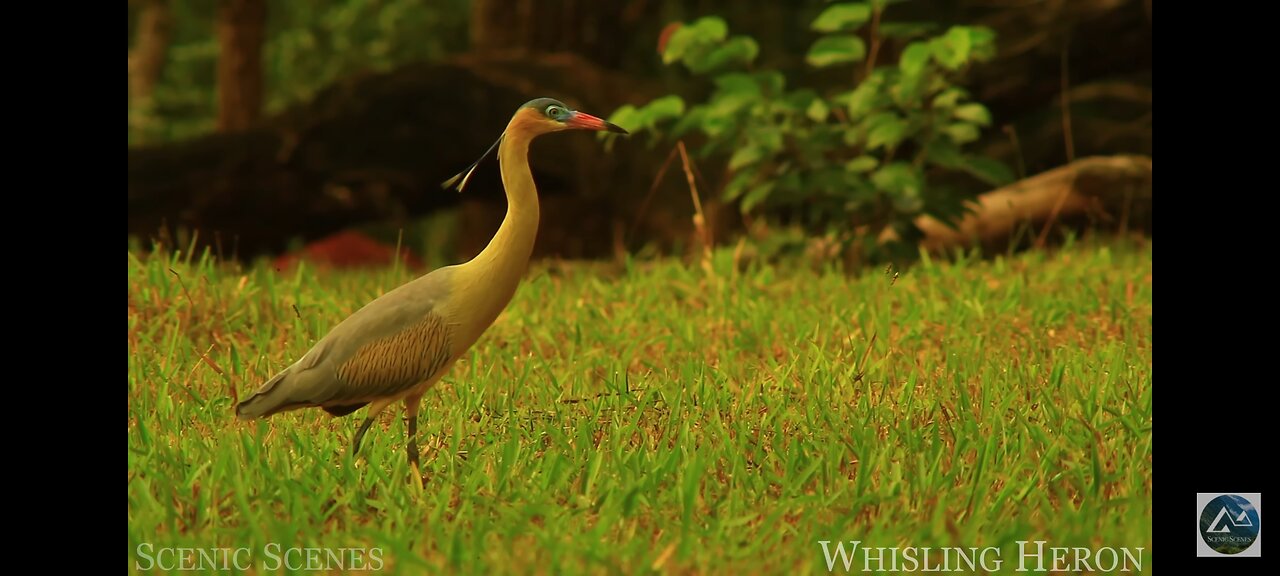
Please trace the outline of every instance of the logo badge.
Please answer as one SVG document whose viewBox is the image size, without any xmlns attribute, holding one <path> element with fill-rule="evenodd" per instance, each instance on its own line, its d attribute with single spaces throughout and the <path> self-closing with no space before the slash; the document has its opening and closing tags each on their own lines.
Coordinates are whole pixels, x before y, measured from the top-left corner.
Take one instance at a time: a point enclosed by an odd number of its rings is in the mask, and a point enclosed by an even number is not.
<svg viewBox="0 0 1280 576">
<path fill-rule="evenodd" d="M 1261 519 L 1261 498 L 1259 493 L 1226 494 L 1199 493 L 1197 497 L 1199 509 L 1198 523 L 1199 539 L 1196 555 L 1201 557 L 1216 556 L 1261 557 L 1260 533 Z"/>
</svg>

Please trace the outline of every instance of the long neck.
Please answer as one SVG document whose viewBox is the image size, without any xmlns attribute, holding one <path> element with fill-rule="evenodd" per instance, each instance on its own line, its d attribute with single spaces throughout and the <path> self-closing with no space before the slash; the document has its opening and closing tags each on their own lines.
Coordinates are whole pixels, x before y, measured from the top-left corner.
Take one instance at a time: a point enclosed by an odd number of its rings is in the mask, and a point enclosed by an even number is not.
<svg viewBox="0 0 1280 576">
<path fill-rule="evenodd" d="M 502 311 L 509 302 L 526 270 L 537 232 L 539 221 L 539 201 L 527 158 L 530 139 L 518 130 L 509 130 L 499 148 L 498 155 L 502 179 L 508 203 L 507 211 L 501 226 L 483 251 L 470 261 L 458 266 L 465 302 L 459 302 L 464 309 L 459 311 L 466 316 L 464 341 L 474 341 Z"/>
<path fill-rule="evenodd" d="M 538 197 L 527 159 L 529 139 L 518 135 L 510 135 L 503 139 L 498 152 L 501 174 L 508 205 L 506 214 L 500 227 L 485 249 L 467 265 L 482 271 L 493 280 L 504 280 L 514 287 L 524 273 L 534 244 L 540 217 Z"/>
</svg>

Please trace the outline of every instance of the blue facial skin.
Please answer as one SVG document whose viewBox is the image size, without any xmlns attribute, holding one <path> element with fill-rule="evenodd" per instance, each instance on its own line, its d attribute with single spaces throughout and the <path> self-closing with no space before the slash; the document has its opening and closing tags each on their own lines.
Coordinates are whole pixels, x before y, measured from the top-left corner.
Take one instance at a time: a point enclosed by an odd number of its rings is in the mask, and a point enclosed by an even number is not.
<svg viewBox="0 0 1280 576">
<path fill-rule="evenodd" d="M 560 122 L 567 121 L 573 112 L 566 105 L 559 101 L 551 98 L 538 98 L 525 103 L 521 108 L 532 108 L 550 119 Z"/>
</svg>

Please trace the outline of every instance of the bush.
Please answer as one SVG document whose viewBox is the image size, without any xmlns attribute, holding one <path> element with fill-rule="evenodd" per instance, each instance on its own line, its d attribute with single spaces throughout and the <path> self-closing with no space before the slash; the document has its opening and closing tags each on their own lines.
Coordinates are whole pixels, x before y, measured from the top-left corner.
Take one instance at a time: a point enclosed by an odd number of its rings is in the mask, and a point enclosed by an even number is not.
<svg viewBox="0 0 1280 576">
<path fill-rule="evenodd" d="M 824 95 L 810 88 L 787 89 L 786 77 L 777 70 L 757 70 L 753 65 L 760 51 L 757 42 L 748 36 L 730 35 L 725 20 L 711 15 L 677 27 L 668 37 L 662 51 L 664 64 L 680 64 L 694 75 L 709 76 L 715 88 L 706 102 L 690 106 L 678 95 L 666 95 L 638 108 L 628 105 L 615 110 L 609 119 L 636 132 L 649 132 L 653 139 L 675 140 L 696 132 L 706 139 L 699 153 L 720 157 L 727 171 L 720 193 L 723 200 L 737 202 L 743 214 L 754 213 L 798 223 L 808 230 L 832 233 L 846 246 L 859 241 L 870 257 L 882 256 L 885 247 L 911 252 L 920 234 L 912 220 L 924 213 L 952 222 L 964 212 L 962 201 L 971 194 L 941 182 L 939 176 L 960 171 L 994 187 L 1011 181 L 1011 173 L 1003 163 L 965 151 L 991 123 L 991 113 L 957 85 L 972 64 L 990 59 L 995 53 L 994 32 L 983 27 L 955 26 L 930 39 L 931 25 L 882 22 L 884 0 L 831 4 L 810 24 L 819 35 L 804 58 L 812 68 L 851 68 L 854 85 Z M 906 42 L 896 63 L 875 64 L 875 55 L 886 42 Z M 882 247 L 876 241 L 890 228 L 898 240 Z"/>
</svg>

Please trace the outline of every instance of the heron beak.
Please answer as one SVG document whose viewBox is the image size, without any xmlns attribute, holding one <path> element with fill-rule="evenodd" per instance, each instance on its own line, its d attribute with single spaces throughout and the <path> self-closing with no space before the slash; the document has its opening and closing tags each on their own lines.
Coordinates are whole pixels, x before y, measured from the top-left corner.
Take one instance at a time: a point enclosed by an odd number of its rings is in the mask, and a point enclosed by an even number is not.
<svg viewBox="0 0 1280 576">
<path fill-rule="evenodd" d="M 594 116 L 581 112 L 573 112 L 571 116 L 565 121 L 565 125 L 571 128 L 599 131 L 605 131 L 622 134 L 629 134 L 626 130 L 614 124 Z"/>
</svg>

